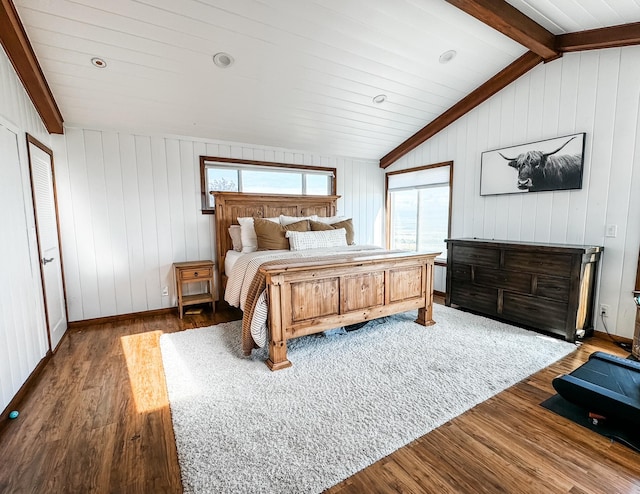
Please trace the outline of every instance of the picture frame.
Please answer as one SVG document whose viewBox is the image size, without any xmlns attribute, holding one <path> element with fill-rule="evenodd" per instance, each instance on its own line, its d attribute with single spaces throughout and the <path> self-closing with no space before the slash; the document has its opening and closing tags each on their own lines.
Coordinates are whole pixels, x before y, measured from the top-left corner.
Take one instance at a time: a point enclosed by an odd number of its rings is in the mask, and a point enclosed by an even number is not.
<svg viewBox="0 0 640 494">
<path fill-rule="evenodd" d="M 568 135 L 482 152 L 481 160 L 480 196 L 519 193 L 581 189 L 584 166 L 585 133 L 576 133 Z"/>
</svg>

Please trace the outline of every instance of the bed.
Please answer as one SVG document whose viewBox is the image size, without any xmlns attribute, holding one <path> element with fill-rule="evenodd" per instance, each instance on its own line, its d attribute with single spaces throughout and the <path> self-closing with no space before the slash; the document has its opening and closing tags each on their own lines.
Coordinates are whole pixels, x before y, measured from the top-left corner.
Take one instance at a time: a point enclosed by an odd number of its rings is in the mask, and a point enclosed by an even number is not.
<svg viewBox="0 0 640 494">
<path fill-rule="evenodd" d="M 266 365 L 273 371 L 292 366 L 287 357 L 287 340 L 410 310 L 418 310 L 417 323 L 426 326 L 434 324 L 432 317 L 434 259 L 440 252 L 426 253 L 387 251 L 377 248 L 352 246 L 343 248 L 333 248 L 325 255 L 310 251 L 289 259 L 286 252 L 266 253 L 267 260 L 255 268 L 256 276 L 252 280 L 244 312 L 242 337 L 244 354 L 250 354 L 256 344 L 251 333 L 251 323 L 261 296 L 266 305 L 267 342 L 269 355 Z M 226 192 L 215 192 L 215 226 L 217 242 L 217 264 L 220 278 L 218 283 L 220 300 L 224 299 L 229 279 L 227 255 L 237 257 L 233 261 L 239 264 L 244 257 L 235 254 L 229 228 L 245 218 L 308 217 L 317 216 L 321 219 L 335 216 L 338 196 L 310 196 L 257 194 Z M 251 254 L 256 257 L 262 255 L 258 252 Z"/>
</svg>

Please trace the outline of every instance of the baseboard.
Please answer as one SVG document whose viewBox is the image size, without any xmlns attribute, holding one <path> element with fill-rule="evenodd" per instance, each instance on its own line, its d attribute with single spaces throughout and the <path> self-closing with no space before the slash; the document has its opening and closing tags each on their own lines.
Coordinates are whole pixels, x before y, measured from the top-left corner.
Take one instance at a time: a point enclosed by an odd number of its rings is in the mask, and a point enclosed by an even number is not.
<svg viewBox="0 0 640 494">
<path fill-rule="evenodd" d="M 49 350 L 31 373 L 27 379 L 7 406 L 0 414 L 0 438 L 10 422 L 9 415 L 12 410 L 19 410 L 19 406 L 24 398 L 38 382 L 41 375 L 42 371 L 51 358 L 52 352 Z"/>
<path fill-rule="evenodd" d="M 85 328 L 89 326 L 98 325 L 108 323 L 119 322 L 135 318 L 162 315 L 168 314 L 173 312 L 177 313 L 177 307 L 172 307 L 168 308 L 158 309 L 153 310 L 130 313 L 103 317 L 70 322 L 68 324 L 68 329 L 74 329 Z"/>
</svg>

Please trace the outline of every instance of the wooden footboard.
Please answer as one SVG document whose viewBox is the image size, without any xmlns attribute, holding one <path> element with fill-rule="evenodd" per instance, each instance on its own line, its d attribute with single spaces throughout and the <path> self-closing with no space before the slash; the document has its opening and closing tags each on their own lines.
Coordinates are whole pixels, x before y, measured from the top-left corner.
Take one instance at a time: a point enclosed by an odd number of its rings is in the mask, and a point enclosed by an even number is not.
<svg viewBox="0 0 640 494">
<path fill-rule="evenodd" d="M 266 363 L 272 371 L 292 366 L 287 357 L 287 340 L 333 328 L 412 310 L 418 309 L 417 323 L 427 326 L 435 323 L 432 318 L 434 258 L 440 253 L 389 253 L 383 254 L 362 256 L 338 262 L 334 260 L 310 262 L 302 260 L 297 264 L 270 265 L 260 270 L 265 274 L 269 305 L 269 358 Z"/>
</svg>

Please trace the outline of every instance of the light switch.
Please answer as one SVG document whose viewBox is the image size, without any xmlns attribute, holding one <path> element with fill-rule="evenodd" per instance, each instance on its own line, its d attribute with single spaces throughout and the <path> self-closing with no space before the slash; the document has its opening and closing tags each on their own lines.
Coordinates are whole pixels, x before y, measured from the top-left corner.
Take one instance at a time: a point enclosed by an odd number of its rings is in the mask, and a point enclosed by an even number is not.
<svg viewBox="0 0 640 494">
<path fill-rule="evenodd" d="M 613 224 L 612 224 L 606 226 L 606 231 L 605 236 L 608 237 L 617 237 L 617 225 Z"/>
</svg>

